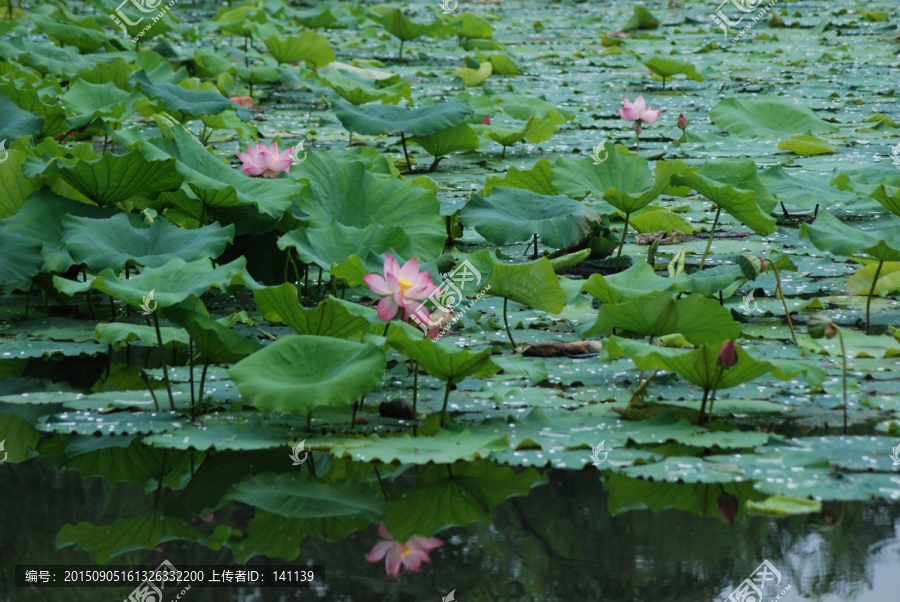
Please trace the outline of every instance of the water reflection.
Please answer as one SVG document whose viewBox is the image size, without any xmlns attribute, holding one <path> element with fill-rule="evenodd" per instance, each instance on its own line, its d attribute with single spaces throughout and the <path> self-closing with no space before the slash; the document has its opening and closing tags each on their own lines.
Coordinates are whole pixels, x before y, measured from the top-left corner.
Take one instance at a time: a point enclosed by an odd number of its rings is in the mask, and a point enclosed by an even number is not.
<svg viewBox="0 0 900 602">
<path fill-rule="evenodd" d="M 205 535 L 225 524 L 251 537 L 234 536 L 231 545 L 215 551 L 203 545 L 176 541 L 161 542 L 152 550 L 129 551 L 114 558 L 112 564 L 153 564 L 167 559 L 178 567 L 202 564 L 234 564 L 237 543 L 251 542 L 273 555 L 296 556 L 290 565 L 324 565 L 323 581 L 312 589 L 268 588 L 191 589 L 189 600 L 281 601 L 306 599 L 411 601 L 439 600 L 453 589 L 460 601 L 517 600 L 576 601 L 721 600 L 767 558 L 794 588 L 782 599 L 873 600 L 891 572 L 900 567 L 896 529 L 900 505 L 843 503 L 826 504 L 822 515 L 777 519 L 740 515 L 730 527 L 714 501 L 721 496 L 720 485 L 668 485 L 641 489 L 645 501 L 629 500 L 612 516 L 609 511 L 610 491 L 596 472 L 551 471 L 526 494 L 499 502 L 487 515 L 470 514 L 471 524 L 439 530 L 435 535 L 445 541 L 415 573 L 403 567 L 397 580 L 385 574 L 384 562 L 368 563 L 364 559 L 379 539 L 377 523 L 350 518 L 283 519 L 275 529 L 255 532 L 251 520 L 267 512 L 233 500 L 217 504 L 211 524 L 190 513 L 178 499 L 185 494 L 166 488 L 159 507 Z M 59 473 L 50 458 L 0 466 L 0 549 L 2 553 L 0 600 L 125 600 L 131 588 L 27 590 L 13 588 L 14 564 L 91 564 L 91 555 L 72 546 L 55 550 L 57 535 L 66 523 L 88 522 L 102 526 L 152 509 L 156 499 L 151 485 L 147 495 L 127 482 L 111 486 L 96 478 L 83 480 L 73 471 Z M 446 466 L 412 467 L 398 475 L 382 469 L 376 477 L 367 467 L 326 462 L 319 456 L 319 478 L 326 482 L 332 472 L 367 487 L 371 476 L 385 488 L 389 518 L 393 499 L 414 497 L 440 480 L 431 470 L 446 470 Z M 452 484 L 460 498 L 431 490 L 431 505 L 457 504 L 468 495 L 482 496 L 472 508 L 492 506 L 500 479 L 474 485 L 484 464 L 453 464 Z M 410 505 L 411 523 L 394 520 L 402 528 L 436 519 Z M 278 566 L 285 561 L 255 554 L 248 564 Z M 714 500 L 710 507 L 689 508 L 684 496 L 694 500 Z M 292 545 L 285 540 L 285 528 L 299 540 L 304 533 L 313 533 Z M 680 506 L 689 510 L 665 509 L 655 513 L 640 507 Z M 223 480 L 244 478 L 221 472 Z"/>
</svg>

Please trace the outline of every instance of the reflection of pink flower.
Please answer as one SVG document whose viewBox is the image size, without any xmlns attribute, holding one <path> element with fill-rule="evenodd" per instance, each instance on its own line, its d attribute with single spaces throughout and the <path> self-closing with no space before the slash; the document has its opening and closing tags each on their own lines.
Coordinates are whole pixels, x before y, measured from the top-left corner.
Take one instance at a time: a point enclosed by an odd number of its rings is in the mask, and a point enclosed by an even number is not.
<svg viewBox="0 0 900 602">
<path fill-rule="evenodd" d="M 248 96 L 233 96 L 228 99 L 246 108 L 253 108 L 253 103 L 252 98 Z"/>
<path fill-rule="evenodd" d="M 401 563 L 413 572 L 418 571 L 422 562 L 430 562 L 429 551 L 443 545 L 443 541 L 439 539 L 420 536 L 414 536 L 403 545 L 393 537 L 387 530 L 383 521 L 378 529 L 382 541 L 377 542 L 366 558 L 366 562 L 376 562 L 385 557 L 386 574 L 393 577 L 398 577 Z"/>
<path fill-rule="evenodd" d="M 291 148 L 279 154 L 277 141 L 270 148 L 261 143 L 257 143 L 256 148 L 247 147 L 247 153 L 237 153 L 236 157 L 242 161 L 242 170 L 250 176 L 261 176 L 269 178 L 276 178 L 279 172 L 289 172 L 291 164 Z"/>
<path fill-rule="evenodd" d="M 403 320 L 408 318 L 412 309 L 417 309 L 416 314 L 420 320 L 425 321 L 429 320 L 429 313 L 425 307 L 417 308 L 422 304 L 417 301 L 426 299 L 440 289 L 432 282 L 428 271 L 420 272 L 418 261 L 414 258 L 405 263 L 401 269 L 396 259 L 389 255 L 385 255 L 384 266 L 384 276 L 375 273 L 366 275 L 363 280 L 375 294 L 384 295 L 379 302 L 377 308 L 379 318 L 383 320 L 390 320 L 396 315 L 402 306 L 404 313 Z"/>
<path fill-rule="evenodd" d="M 624 107 L 616 112 L 623 120 L 635 122 L 639 121 L 651 126 L 659 117 L 661 110 L 651 110 L 646 104 L 642 96 L 640 94 L 632 104 L 627 98 L 623 98 Z"/>
</svg>

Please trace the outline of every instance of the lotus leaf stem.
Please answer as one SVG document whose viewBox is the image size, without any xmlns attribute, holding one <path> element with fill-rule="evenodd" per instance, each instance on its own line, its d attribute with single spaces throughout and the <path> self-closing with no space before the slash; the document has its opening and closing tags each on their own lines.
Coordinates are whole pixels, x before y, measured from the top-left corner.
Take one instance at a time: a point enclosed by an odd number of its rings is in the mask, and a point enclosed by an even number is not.
<svg viewBox="0 0 900 602">
<path fill-rule="evenodd" d="M 193 366 L 194 368 L 193 353 L 193 338 L 189 338 L 189 379 L 191 395 L 191 414 L 192 420 L 195 416 L 195 400 L 194 379 Z"/>
<path fill-rule="evenodd" d="M 504 322 L 507 334 L 511 344 L 515 349 L 516 344 L 513 338 L 509 324 L 508 320 L 507 309 L 508 299 L 504 298 L 503 312 Z"/>
<path fill-rule="evenodd" d="M 624 245 L 629 223 L 630 212 L 626 212 L 625 221 L 623 231 L 618 250 L 616 257 L 615 265 L 615 269 L 618 270 L 621 255 Z"/>
<path fill-rule="evenodd" d="M 781 299 L 784 309 L 787 322 L 790 329 L 793 341 L 799 348 L 799 343 L 797 339 L 788 308 L 784 296 L 779 273 L 774 262 L 769 262 L 773 269 L 776 280 L 776 293 Z"/>
<path fill-rule="evenodd" d="M 405 135 L 402 131 L 400 134 L 401 139 L 401 143 L 403 150 L 409 173 L 413 172 L 408 154 L 405 138 Z"/>
<path fill-rule="evenodd" d="M 167 365 L 164 353 L 164 348 L 160 330 L 158 316 L 157 312 L 153 312 L 154 324 L 158 342 L 164 378 L 170 403 L 171 410 L 176 410 L 174 400 L 168 375 Z"/>
<path fill-rule="evenodd" d="M 708 256 L 714 236 L 715 230 L 718 223 L 721 212 L 721 205 L 717 209 L 713 224 L 711 229 L 709 238 L 708 243 L 700 262 L 698 270 L 702 270 L 707 256 Z"/>
<path fill-rule="evenodd" d="M 838 331 L 838 335 L 841 347 L 842 355 L 842 375 L 843 397 L 843 432 L 846 436 L 848 427 L 847 422 L 847 358 L 843 336 L 839 328 Z"/>
<path fill-rule="evenodd" d="M 880 260 L 876 271 L 872 285 L 867 296 L 866 311 L 866 335 L 870 334 L 870 306 L 883 265 L 885 261 Z"/>
<path fill-rule="evenodd" d="M 201 375 L 199 391 L 199 401 L 202 411 L 203 407 L 204 393 L 205 380 L 209 364 L 209 362 L 205 360 Z"/>
<path fill-rule="evenodd" d="M 141 376 L 142 380 L 144 380 L 147 385 L 154 403 L 156 411 L 159 411 L 160 409 L 158 401 L 154 391 L 144 370 L 141 370 Z"/>
<path fill-rule="evenodd" d="M 440 421 L 440 427 L 443 428 L 445 424 L 445 419 L 449 396 L 452 383 L 448 380 L 445 388 L 445 392 Z"/>
<path fill-rule="evenodd" d="M 162 490 L 165 473 L 168 449 L 163 449 L 160 473 L 158 480 L 158 485 L 156 491 L 154 504 L 154 508 L 158 508 Z"/>
</svg>

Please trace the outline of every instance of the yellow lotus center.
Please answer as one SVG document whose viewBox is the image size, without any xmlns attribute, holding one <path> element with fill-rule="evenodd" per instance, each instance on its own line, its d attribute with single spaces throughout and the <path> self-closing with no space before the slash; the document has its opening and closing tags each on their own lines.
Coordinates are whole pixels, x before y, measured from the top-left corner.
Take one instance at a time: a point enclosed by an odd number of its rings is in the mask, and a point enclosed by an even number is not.
<svg viewBox="0 0 900 602">
<path fill-rule="evenodd" d="M 412 551 L 408 546 L 404 544 L 401 548 L 401 555 L 403 556 L 407 556 L 412 553 Z"/>
<path fill-rule="evenodd" d="M 400 293 L 403 294 L 410 288 L 412 287 L 412 283 L 408 280 L 403 278 L 399 278 L 400 289 Z"/>
</svg>

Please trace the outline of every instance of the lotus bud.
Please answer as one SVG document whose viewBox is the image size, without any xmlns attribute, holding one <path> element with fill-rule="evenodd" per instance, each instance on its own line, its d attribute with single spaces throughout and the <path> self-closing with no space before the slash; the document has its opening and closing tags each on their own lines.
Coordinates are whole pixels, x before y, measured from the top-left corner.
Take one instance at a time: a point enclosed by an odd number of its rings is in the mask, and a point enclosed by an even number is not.
<svg viewBox="0 0 900 602">
<path fill-rule="evenodd" d="M 731 494 L 724 493 L 718 497 L 717 502 L 720 514 L 730 526 L 733 526 L 739 509 L 739 502 L 737 497 Z"/>
<path fill-rule="evenodd" d="M 767 273 L 768 269 L 769 263 L 766 259 L 761 259 L 760 262 L 761 266 L 760 267 L 760 273 Z"/>
<path fill-rule="evenodd" d="M 488 115 L 486 115 L 481 121 L 480 123 L 482 124 L 489 125 L 491 124 L 490 116 Z"/>
<path fill-rule="evenodd" d="M 826 315 L 819 313 L 812 315 L 808 322 L 808 334 L 814 339 L 820 339 L 824 337 L 831 339 L 837 335 L 837 330 L 834 324 L 830 321 Z"/>
<path fill-rule="evenodd" d="M 689 126 L 690 122 L 683 114 L 680 114 L 678 119 L 677 122 L 677 127 L 683 130 L 684 130 Z"/>
<path fill-rule="evenodd" d="M 729 369 L 738 363 L 738 357 L 735 345 L 733 341 L 729 341 L 720 348 L 717 361 L 718 365 L 725 369 Z"/>
</svg>

